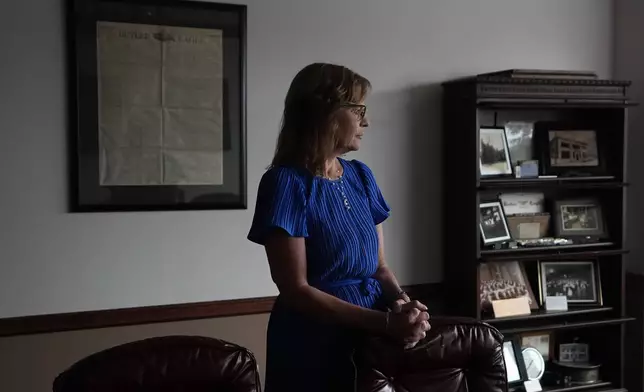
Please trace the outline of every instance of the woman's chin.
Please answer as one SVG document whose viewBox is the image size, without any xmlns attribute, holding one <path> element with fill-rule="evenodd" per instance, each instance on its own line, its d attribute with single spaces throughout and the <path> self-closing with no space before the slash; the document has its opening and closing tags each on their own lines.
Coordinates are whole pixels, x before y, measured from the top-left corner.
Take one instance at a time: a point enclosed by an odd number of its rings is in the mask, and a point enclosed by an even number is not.
<svg viewBox="0 0 644 392">
<path fill-rule="evenodd" d="M 359 150 L 361 144 L 361 140 L 356 138 L 351 142 L 351 143 L 349 146 L 350 151 L 355 151 Z"/>
</svg>

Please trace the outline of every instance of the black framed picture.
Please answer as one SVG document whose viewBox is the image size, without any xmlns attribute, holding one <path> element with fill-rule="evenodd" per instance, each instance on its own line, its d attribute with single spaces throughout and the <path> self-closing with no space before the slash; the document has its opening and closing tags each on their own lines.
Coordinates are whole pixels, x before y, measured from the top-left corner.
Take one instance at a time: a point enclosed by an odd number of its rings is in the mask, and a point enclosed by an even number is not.
<svg viewBox="0 0 644 392">
<path fill-rule="evenodd" d="M 192 1 L 148 0 L 67 0 L 68 67 L 70 115 L 70 202 L 72 211 L 129 211 L 207 209 L 243 209 L 247 208 L 246 181 L 246 6 Z"/>
<path fill-rule="evenodd" d="M 572 305 L 603 305 L 601 282 L 598 263 L 594 260 L 587 261 L 567 261 L 539 262 L 539 269 L 540 303 L 545 304 L 545 296 L 563 296 L 567 297 L 567 302 Z"/>
<path fill-rule="evenodd" d="M 540 158 L 542 169 L 545 174 L 564 176 L 606 176 L 606 164 L 601 149 L 600 134 L 596 129 L 578 124 L 572 124 L 561 122 L 536 122 L 535 127 L 535 135 L 538 141 L 535 145 L 538 150 L 537 154 Z"/>
<path fill-rule="evenodd" d="M 504 338 L 503 347 L 503 358 L 505 363 L 507 384 L 510 388 L 514 388 L 523 384 L 528 378 L 525 363 L 521 351 L 520 336 L 511 335 Z"/>
<path fill-rule="evenodd" d="M 490 178 L 511 176 L 513 172 L 508 143 L 506 136 L 506 131 L 504 127 L 481 127 L 479 130 L 479 148 L 480 176 L 483 178 Z"/>
<path fill-rule="evenodd" d="M 482 238 L 485 245 L 500 243 L 508 241 L 512 238 L 511 237 L 503 209 L 500 201 L 489 202 L 481 203 L 479 207 L 479 225 Z"/>
<path fill-rule="evenodd" d="M 576 199 L 556 200 L 554 203 L 554 231 L 556 236 L 566 238 L 590 238 L 598 239 L 607 237 L 607 232 L 602 209 L 600 202 L 594 198 L 589 198 L 585 199 Z"/>
</svg>

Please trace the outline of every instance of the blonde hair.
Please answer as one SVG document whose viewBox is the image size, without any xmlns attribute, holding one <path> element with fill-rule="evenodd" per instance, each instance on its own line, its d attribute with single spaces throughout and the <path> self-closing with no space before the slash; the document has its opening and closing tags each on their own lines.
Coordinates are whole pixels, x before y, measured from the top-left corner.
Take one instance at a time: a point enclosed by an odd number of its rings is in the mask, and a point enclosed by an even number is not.
<svg viewBox="0 0 644 392">
<path fill-rule="evenodd" d="M 271 166 L 288 165 L 295 165 L 304 167 L 316 174 L 323 168 L 325 159 L 330 158 L 338 145 L 338 126 L 334 116 L 337 109 L 344 104 L 361 102 L 371 89 L 371 83 L 364 77 L 344 66 L 325 63 L 314 63 L 305 67 L 297 73 L 292 82 L 286 95 L 281 128 Z"/>
</svg>

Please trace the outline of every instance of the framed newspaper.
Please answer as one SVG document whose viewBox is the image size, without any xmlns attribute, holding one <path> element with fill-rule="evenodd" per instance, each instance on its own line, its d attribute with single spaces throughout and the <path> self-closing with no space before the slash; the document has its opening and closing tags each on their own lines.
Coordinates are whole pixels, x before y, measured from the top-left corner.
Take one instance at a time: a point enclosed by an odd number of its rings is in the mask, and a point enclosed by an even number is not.
<svg viewBox="0 0 644 392">
<path fill-rule="evenodd" d="M 67 28 L 70 119 L 70 210 L 79 212 L 217 209 L 246 209 L 246 6 L 203 2 L 160 0 L 67 0 Z"/>
</svg>

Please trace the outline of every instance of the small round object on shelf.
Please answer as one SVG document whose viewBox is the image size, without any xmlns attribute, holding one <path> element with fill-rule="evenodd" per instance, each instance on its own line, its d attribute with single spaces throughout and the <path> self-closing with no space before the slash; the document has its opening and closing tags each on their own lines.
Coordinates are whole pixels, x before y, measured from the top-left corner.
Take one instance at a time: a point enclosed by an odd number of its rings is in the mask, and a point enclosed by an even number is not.
<svg viewBox="0 0 644 392">
<path fill-rule="evenodd" d="M 543 377 L 545 370 L 545 361 L 542 355 L 536 348 L 532 347 L 527 347 L 522 350 L 522 355 L 526 370 L 528 380 L 539 380 Z"/>
</svg>

